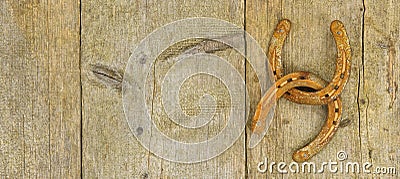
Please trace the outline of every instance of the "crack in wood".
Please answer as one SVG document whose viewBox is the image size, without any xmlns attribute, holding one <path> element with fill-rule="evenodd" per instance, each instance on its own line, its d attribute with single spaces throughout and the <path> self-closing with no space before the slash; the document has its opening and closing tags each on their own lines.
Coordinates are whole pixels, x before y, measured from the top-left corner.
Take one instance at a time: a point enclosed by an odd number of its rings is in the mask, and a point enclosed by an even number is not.
<svg viewBox="0 0 400 179">
<path fill-rule="evenodd" d="M 181 54 L 184 55 L 190 54 L 192 55 L 198 53 L 214 53 L 218 51 L 222 51 L 231 48 L 231 47 L 223 43 L 217 41 L 211 40 L 205 40 L 201 42 L 193 47 L 187 49 Z"/>
<path fill-rule="evenodd" d="M 396 94 L 398 89 L 398 85 L 396 82 L 396 78 L 394 70 L 395 68 L 395 61 L 397 54 L 396 47 L 396 43 L 393 39 L 393 38 L 386 37 L 384 38 L 388 39 L 388 43 L 380 42 L 377 43 L 377 46 L 382 49 L 384 49 L 388 56 L 387 71 L 387 83 L 388 85 L 387 90 L 389 94 L 390 98 L 389 108 L 390 110 L 393 106 L 394 102 L 396 99 Z"/>
<path fill-rule="evenodd" d="M 397 85 L 394 73 L 394 69 L 396 56 L 396 45 L 394 41 L 393 40 L 389 40 L 389 49 L 388 47 L 389 53 L 388 73 L 387 76 L 388 88 L 388 92 L 390 96 L 390 101 L 389 108 L 390 110 L 393 106 L 395 99 L 396 99 Z"/>
<path fill-rule="evenodd" d="M 343 128 L 346 127 L 351 124 L 353 120 L 351 120 L 347 118 L 342 120 L 341 121 L 339 125 L 339 127 Z"/>
<path fill-rule="evenodd" d="M 104 65 L 98 64 L 92 65 L 91 70 L 91 71 L 98 80 L 105 85 L 117 90 L 121 92 L 122 88 L 123 74 L 118 71 Z"/>
</svg>

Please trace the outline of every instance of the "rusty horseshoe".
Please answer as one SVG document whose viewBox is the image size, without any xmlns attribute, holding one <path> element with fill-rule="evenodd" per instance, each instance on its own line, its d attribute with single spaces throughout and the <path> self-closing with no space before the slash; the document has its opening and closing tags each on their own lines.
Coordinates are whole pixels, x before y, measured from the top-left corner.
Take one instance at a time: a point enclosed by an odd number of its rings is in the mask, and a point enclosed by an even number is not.
<svg viewBox="0 0 400 179">
<path fill-rule="evenodd" d="M 348 80 L 350 74 L 351 58 L 351 50 L 348 36 L 342 22 L 336 20 L 332 22 L 330 28 L 336 44 L 337 50 L 336 69 L 333 79 L 328 83 L 313 73 L 307 72 L 296 72 L 283 76 L 283 71 L 281 57 L 283 44 L 290 30 L 291 24 L 289 20 L 285 19 L 279 22 L 273 34 L 268 51 L 268 58 L 275 80 L 275 87 L 269 89 L 259 102 L 254 116 L 252 121 L 251 132 L 258 133 L 265 128 L 265 119 L 273 103 L 282 96 L 291 101 L 302 104 L 321 105 L 328 104 L 328 111 L 327 120 L 316 138 L 302 148 L 297 150 L 292 156 L 293 160 L 297 162 L 303 162 L 308 160 L 319 152 L 322 148 L 328 144 L 338 129 L 342 112 L 342 104 L 339 96 L 343 90 Z M 297 87 L 304 87 L 308 89 L 307 91 Z"/>
</svg>

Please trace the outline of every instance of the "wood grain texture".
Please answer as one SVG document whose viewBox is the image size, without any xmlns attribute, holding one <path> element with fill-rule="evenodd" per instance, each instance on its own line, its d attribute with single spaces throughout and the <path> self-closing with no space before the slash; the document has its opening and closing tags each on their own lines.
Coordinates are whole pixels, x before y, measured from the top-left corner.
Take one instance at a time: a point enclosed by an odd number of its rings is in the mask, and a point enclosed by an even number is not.
<svg viewBox="0 0 400 179">
<path fill-rule="evenodd" d="M 65 2 L 50 0 L 24 0 L 18 1 L 2 0 L 0 7 L 0 178 L 234 178 L 346 178 L 399 177 L 400 169 L 400 108 L 398 84 L 400 77 L 400 19 L 400 2 L 395 1 L 361 0 L 320 1 L 268 0 L 224 0 L 220 1 L 172 0 L 161 1 L 151 0 L 132 1 L 128 0 L 77 0 Z M 285 73 L 303 70 L 313 72 L 329 82 L 334 73 L 336 50 L 329 28 L 331 21 L 337 19 L 345 23 L 352 49 L 352 67 L 349 81 L 342 94 L 343 108 L 342 126 L 329 144 L 309 161 L 317 164 L 337 160 L 336 152 L 345 151 L 349 162 L 370 162 L 375 167 L 396 167 L 397 173 L 393 175 L 354 173 L 349 174 L 325 172 L 321 174 L 295 173 L 281 174 L 276 171 L 263 173 L 257 171 L 257 164 L 267 158 L 269 162 L 292 162 L 291 155 L 295 150 L 303 146 L 317 135 L 326 117 L 326 107 L 295 104 L 283 99 L 279 101 L 273 123 L 263 140 L 255 149 L 248 149 L 246 143 L 250 138 L 248 129 L 231 148 L 216 158 L 198 164 L 183 164 L 166 161 L 146 150 L 133 135 L 126 121 L 122 105 L 121 86 L 125 68 L 132 51 L 151 32 L 168 23 L 190 17 L 211 17 L 225 20 L 244 28 L 266 50 L 273 31 L 278 21 L 284 18 L 291 19 L 292 28 L 283 50 L 283 61 Z M 184 130 L 169 121 L 163 109 L 160 86 L 164 76 L 174 63 L 172 59 L 190 47 L 201 44 L 201 40 L 188 40 L 174 45 L 159 56 L 147 82 L 152 88 L 146 102 L 152 106 L 152 116 L 161 131 L 172 137 L 183 138 L 189 141 L 204 140 L 217 134 L 228 118 L 229 95 L 223 83 L 215 78 L 205 75 L 197 75 L 188 79 L 181 88 L 181 104 L 186 114 L 199 114 L 198 100 L 205 92 L 217 96 L 218 112 L 210 126 L 197 130 Z M 221 50 L 209 51 L 227 60 L 246 80 L 250 98 L 250 120 L 260 96 L 258 81 L 253 71 L 240 55 L 232 49 L 221 47 Z"/>
<path fill-rule="evenodd" d="M 83 112 L 83 176 L 89 178 L 99 177 L 112 178 L 121 178 L 125 177 L 138 178 L 174 178 L 182 176 L 200 178 L 206 178 L 211 175 L 223 177 L 234 176 L 245 177 L 245 169 L 244 135 L 226 152 L 214 159 L 199 164 L 182 164 L 165 161 L 146 150 L 132 134 L 124 116 L 121 93 L 113 89 L 113 84 L 108 80 L 99 80 L 98 75 L 93 74 L 93 65 L 106 66 L 111 70 L 102 71 L 123 71 L 128 61 L 130 54 L 138 43 L 151 32 L 162 26 L 174 21 L 190 17 L 212 17 L 222 19 L 243 27 L 244 17 L 244 4 L 242 0 L 206 1 L 175 1 L 171 0 L 163 1 L 116 1 L 112 3 L 100 0 L 92 1 L 83 0 L 82 5 L 82 38 Z M 169 120 L 164 111 L 161 101 L 160 85 L 167 71 L 174 63 L 172 58 L 197 42 L 186 41 L 173 46 L 158 58 L 147 84 L 152 84 L 154 88 L 148 91 L 151 96 L 147 98 L 152 109 L 151 114 L 153 119 L 161 131 L 174 138 L 186 139 L 190 142 L 207 139 L 207 137 L 217 134 L 223 123 L 218 122 L 210 127 L 191 132 L 186 129 L 180 129 Z M 188 80 L 182 88 L 181 94 L 183 95 L 181 103 L 188 114 L 195 114 L 198 110 L 196 103 L 200 93 L 209 92 L 213 95 L 221 95 L 220 112 L 212 121 L 226 121 L 226 110 L 230 107 L 225 105 L 227 92 L 221 82 L 206 75 L 198 75 Z M 238 55 L 231 51 L 218 51 L 218 55 L 225 57 L 244 75 L 244 63 Z M 116 75 L 103 75 L 103 77 Z"/>
<path fill-rule="evenodd" d="M 360 78 L 360 95 L 359 100 L 361 116 L 360 123 L 362 154 L 362 161 L 367 161 L 372 163 L 376 166 L 388 167 L 393 166 L 397 167 L 397 176 L 399 176 L 400 156 L 400 124 L 399 120 L 400 108 L 398 89 L 400 70 L 399 66 L 400 58 L 399 54 L 400 46 L 400 26 L 399 13 L 400 4 L 396 1 L 385 1 L 385 2 L 369 0 L 365 2 L 366 11 L 365 15 L 364 46 L 364 64 Z M 380 177 L 385 175 L 376 175 Z"/>
<path fill-rule="evenodd" d="M 2 1 L 0 5 L 1 9 L 1 32 L 0 51 L 1 59 L 0 82 L 1 86 L 0 119 L 1 150 L 0 163 L 0 177 L 19 178 L 27 177 L 38 178 L 55 178 L 66 177 L 75 178 L 80 176 L 80 111 L 80 101 L 79 38 L 79 1 L 71 1 L 64 3 L 53 1 Z"/>
</svg>

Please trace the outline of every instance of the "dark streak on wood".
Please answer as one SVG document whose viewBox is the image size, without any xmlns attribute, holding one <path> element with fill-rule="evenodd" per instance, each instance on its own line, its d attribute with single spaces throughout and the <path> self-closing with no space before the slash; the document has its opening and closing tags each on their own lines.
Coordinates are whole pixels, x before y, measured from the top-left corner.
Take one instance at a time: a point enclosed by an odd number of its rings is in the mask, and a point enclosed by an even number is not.
<svg viewBox="0 0 400 179">
<path fill-rule="evenodd" d="M 117 90 L 120 91 L 122 90 L 123 73 L 119 72 L 116 70 L 112 69 L 109 67 L 99 64 L 94 64 L 96 65 L 92 65 L 91 70 L 94 75 L 99 81 L 105 85 Z"/>
<path fill-rule="evenodd" d="M 217 41 L 209 40 L 205 40 L 193 47 L 189 48 L 188 49 L 184 51 L 182 55 L 187 54 L 205 53 L 213 53 L 218 51 L 222 51 L 227 49 L 231 47 L 227 45 Z"/>
<path fill-rule="evenodd" d="M 387 89 L 390 96 L 390 101 L 389 108 L 390 110 L 393 106 L 394 102 L 396 98 L 396 94 L 398 89 L 398 85 L 397 85 L 394 73 L 394 68 L 395 64 L 394 64 L 396 56 L 396 41 L 392 40 L 394 39 L 398 39 L 399 35 L 399 31 L 397 30 L 393 32 L 389 33 L 385 33 L 385 31 L 380 29 L 378 29 L 376 25 L 371 26 L 371 27 L 383 36 L 390 43 L 379 42 L 378 41 L 377 46 L 383 49 L 388 50 L 388 54 L 389 58 L 387 79 L 388 85 L 388 89 Z M 370 23 L 374 24 L 373 23 L 372 20 Z"/>
<path fill-rule="evenodd" d="M 372 159 L 372 154 L 373 150 L 372 149 L 368 149 L 368 155 L 369 159 Z"/>
<path fill-rule="evenodd" d="M 142 179 L 146 179 L 149 178 L 148 173 L 142 173 L 141 176 Z"/>
<path fill-rule="evenodd" d="M 390 96 L 390 101 L 389 108 L 393 108 L 393 104 L 396 98 L 397 86 L 395 77 L 394 73 L 394 69 L 396 54 L 396 45 L 394 41 L 393 40 L 389 40 L 389 49 L 388 47 L 389 52 L 389 56 L 388 71 L 387 80 L 388 78 L 388 92 Z"/>
<path fill-rule="evenodd" d="M 381 41 L 377 43 L 377 46 L 380 48 L 388 51 L 388 59 L 387 72 L 388 70 L 387 77 L 387 82 L 388 86 L 387 90 L 390 96 L 390 101 L 389 108 L 390 110 L 393 106 L 394 102 L 396 99 L 396 95 L 398 88 L 398 86 L 396 82 L 394 71 L 395 61 L 397 53 L 396 48 L 396 42 L 392 40 L 394 38 L 384 37 L 387 38 L 389 42 L 387 43 L 385 43 Z"/>
<path fill-rule="evenodd" d="M 339 125 L 339 127 L 343 128 L 346 127 L 351 124 L 353 120 L 347 119 L 342 119 Z"/>
<path fill-rule="evenodd" d="M 201 53 L 214 53 L 219 51 L 223 51 L 227 49 L 232 48 L 231 47 L 227 45 L 216 40 L 204 39 L 188 39 L 188 40 L 176 44 L 180 44 L 178 45 L 174 45 L 175 47 L 171 49 L 165 50 L 162 55 L 160 55 L 159 59 L 173 59 L 177 57 L 182 57 L 189 56 Z"/>
</svg>

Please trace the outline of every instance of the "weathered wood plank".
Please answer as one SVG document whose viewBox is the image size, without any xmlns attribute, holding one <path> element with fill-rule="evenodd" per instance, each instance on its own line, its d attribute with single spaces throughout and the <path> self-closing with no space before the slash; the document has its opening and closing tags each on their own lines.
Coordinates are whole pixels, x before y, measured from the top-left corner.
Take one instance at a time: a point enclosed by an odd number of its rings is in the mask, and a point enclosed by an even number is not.
<svg viewBox="0 0 400 179">
<path fill-rule="evenodd" d="M 79 56 L 79 1 L 71 1 L 67 3 L 52 1 L 3 1 L 0 3 L 1 9 L 1 28 L 2 38 L 0 42 L 1 68 L 0 77 L 1 91 L 0 111 L 1 118 L 0 125 L 1 157 L 0 177 L 20 178 L 24 177 L 41 178 L 53 178 L 67 177 L 76 178 L 80 176 L 80 83 Z"/>
<path fill-rule="evenodd" d="M 400 124 L 399 122 L 400 106 L 398 90 L 399 77 L 400 41 L 400 26 L 399 13 L 400 4 L 396 1 L 382 1 L 368 0 L 364 2 L 366 7 L 365 20 L 364 43 L 364 66 L 360 80 L 360 97 L 359 101 L 361 113 L 360 125 L 362 144 L 362 161 L 369 162 L 373 164 L 372 170 L 379 166 L 382 167 L 397 167 L 397 175 L 374 175 L 377 176 L 399 176 L 400 162 Z"/>
<path fill-rule="evenodd" d="M 95 1 L 82 1 L 83 15 L 82 25 L 83 81 L 83 155 L 84 177 L 108 177 L 119 178 L 123 177 L 164 178 L 188 177 L 203 178 L 211 175 L 223 177 L 234 176 L 244 177 L 245 171 L 244 135 L 227 151 L 220 156 L 206 162 L 194 164 L 182 164 L 166 161 L 150 153 L 144 148 L 140 144 L 130 131 L 124 115 L 120 90 L 115 90 L 116 72 L 123 73 L 131 53 L 136 45 L 151 32 L 168 23 L 181 19 L 191 17 L 212 17 L 222 19 L 243 27 L 244 15 L 244 2 L 239 0 L 211 1 L 118 1 L 111 3 L 107 1 Z M 188 44 L 195 44 L 195 42 L 187 41 L 176 45 L 159 57 L 152 73 L 150 73 L 152 78 L 146 83 L 154 85 L 154 90 L 149 90 L 148 94 L 153 95 L 148 98 L 148 102 L 152 108 L 152 116 L 160 130 L 168 135 L 191 142 L 205 139 L 216 134 L 221 126 L 216 125 L 200 130 L 189 131 L 177 128 L 166 116 L 161 102 L 160 89 L 161 81 L 172 64 L 166 57 L 176 55 L 182 52 Z M 226 91 L 221 82 L 206 75 L 200 75 L 189 79 L 182 88 L 181 94 L 189 98 L 180 101 L 187 113 L 197 114 L 198 110 L 196 103 L 199 96 L 193 93 L 195 88 L 199 92 L 210 91 L 212 95 L 219 95 L 226 97 Z M 218 52 L 218 54 L 231 62 L 244 76 L 244 62 L 231 50 Z M 212 121 L 225 121 L 227 117 L 224 113 L 220 113 Z M 221 102 L 221 112 L 229 108 Z M 108 75 L 98 78 L 104 71 Z M 93 68 L 101 71 L 93 73 Z M 108 68 L 105 71 L 101 66 Z"/>
<path fill-rule="evenodd" d="M 282 2 L 278 0 L 272 1 L 246 1 L 246 22 L 245 27 L 246 31 L 258 41 L 264 51 L 266 52 L 270 38 L 278 20 L 281 19 L 281 6 Z M 267 134 L 264 138 L 255 148 L 247 149 L 247 175 L 251 178 L 266 178 L 265 174 L 258 172 L 257 167 L 259 162 L 264 161 L 265 157 L 272 159 L 281 158 L 281 154 L 277 153 L 283 148 L 283 143 L 276 138 L 282 138 L 282 133 L 278 130 L 279 121 L 274 118 Z M 250 99 L 251 101 L 251 105 L 250 116 L 253 116 L 257 104 L 262 95 L 254 91 L 259 91 L 258 83 L 252 83 L 253 80 L 248 79 L 249 84 L 254 92 Z M 247 141 L 250 141 L 250 130 L 247 130 Z M 248 74 L 252 72 L 247 71 Z"/>
<path fill-rule="evenodd" d="M 0 84 L 0 105 L 0 121 L 0 143 L 1 147 L 0 176 L 4 178 L 7 177 L 23 177 L 25 173 L 24 170 L 25 155 L 24 136 L 25 120 L 24 116 L 31 118 L 32 114 L 32 108 L 30 103 L 31 94 L 28 88 L 32 88 L 32 84 L 25 79 L 32 76 L 32 72 L 26 70 L 33 66 L 25 57 L 29 51 L 22 33 L 14 19 L 9 2 L 4 1 L 0 3 L 1 11 L 1 34 L 2 38 L 0 48 L 1 61 Z M 48 148 L 37 160 L 48 164 Z M 42 143 L 46 144 L 47 141 L 37 141 L 38 144 Z M 48 168 L 41 170 L 49 174 Z M 45 123 L 41 120 L 36 122 L 39 124 Z M 46 135 L 46 133 L 37 132 L 41 135 Z M 32 151 L 37 151 L 37 148 L 33 148 Z M 35 155 L 36 153 L 31 152 Z"/>
</svg>

